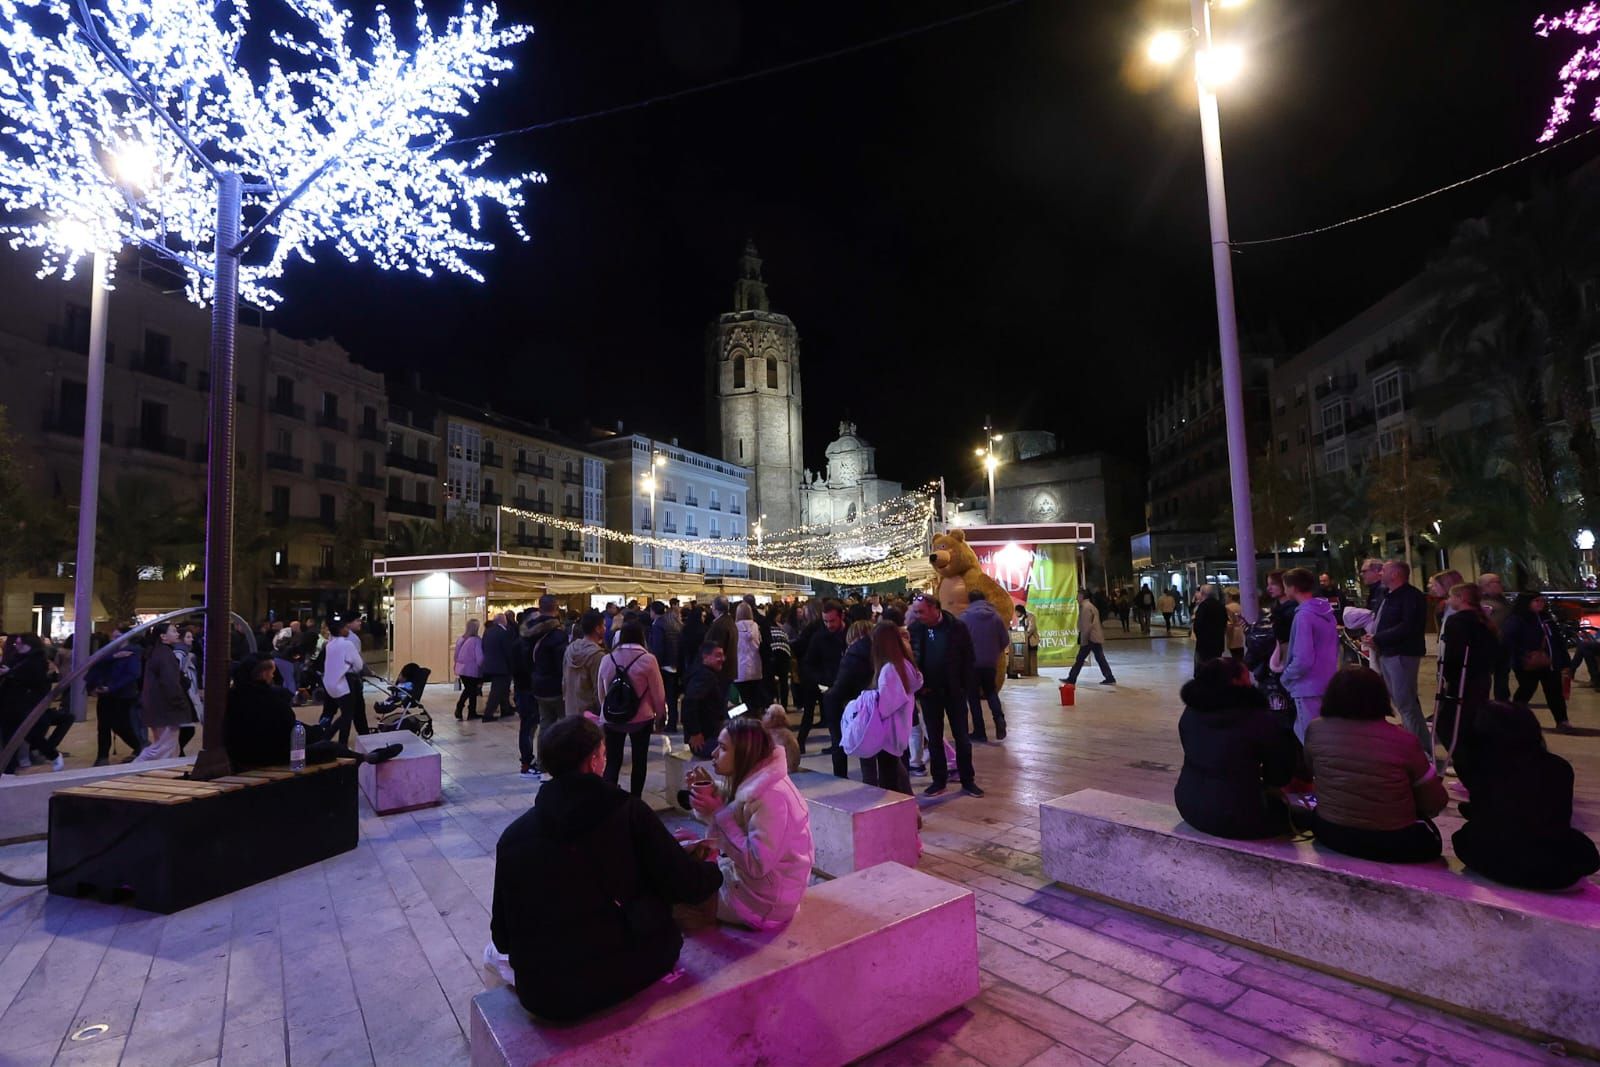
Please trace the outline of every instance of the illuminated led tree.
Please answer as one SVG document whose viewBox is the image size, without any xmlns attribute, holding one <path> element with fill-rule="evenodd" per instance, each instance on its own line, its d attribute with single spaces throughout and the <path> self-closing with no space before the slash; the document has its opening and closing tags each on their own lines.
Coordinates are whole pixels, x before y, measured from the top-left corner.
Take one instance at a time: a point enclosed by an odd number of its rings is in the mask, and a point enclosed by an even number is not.
<svg viewBox="0 0 1600 1067">
<path fill-rule="evenodd" d="M 1561 90 L 1553 101 L 1550 115 L 1538 141 L 1547 142 L 1553 140 L 1560 128 L 1571 118 L 1580 86 L 1600 79 L 1600 43 L 1585 43 L 1576 50 L 1559 71 Z M 1594 38 L 1600 31 L 1600 4 L 1590 2 L 1580 8 L 1556 15 L 1540 15 L 1535 22 L 1535 32 L 1544 38 L 1563 31 L 1585 38 Z M 1590 110 L 1590 118 L 1600 121 L 1600 97 Z"/>
<path fill-rule="evenodd" d="M 168 257 L 186 272 L 191 299 L 212 304 L 206 558 L 206 731 L 198 775 L 226 773 L 220 735 L 227 681 L 233 520 L 234 331 L 239 297 L 269 308 L 280 298 L 271 285 L 293 258 L 309 262 L 322 246 L 388 270 L 451 271 L 482 279 L 467 257 L 494 247 L 482 234 L 482 207 L 498 204 L 520 236 L 524 186 L 543 177 L 532 172 L 498 180 L 482 173 L 493 147 L 488 141 L 463 155 L 453 144 L 454 124 L 511 63 L 503 53 L 530 34 L 527 26 L 499 25 L 495 6 L 468 6 L 437 29 L 418 5 L 404 41 L 386 10 L 364 31 L 330 0 L 282 0 L 295 27 L 252 37 L 246 0 L 0 0 L 0 237 L 41 254 L 42 272 L 70 276 L 81 256 L 139 245 Z"/>
</svg>

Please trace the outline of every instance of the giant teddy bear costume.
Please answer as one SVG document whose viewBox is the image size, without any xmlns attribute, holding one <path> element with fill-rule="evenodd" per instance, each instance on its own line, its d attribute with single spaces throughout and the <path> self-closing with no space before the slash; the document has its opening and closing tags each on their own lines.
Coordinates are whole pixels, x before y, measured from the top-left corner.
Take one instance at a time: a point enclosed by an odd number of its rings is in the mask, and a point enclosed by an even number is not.
<svg viewBox="0 0 1600 1067">
<path fill-rule="evenodd" d="M 981 569 L 977 555 L 965 539 L 965 532 L 959 528 L 933 536 L 929 561 L 940 577 L 937 592 L 942 609 L 955 616 L 961 616 L 969 605 L 968 593 L 978 589 L 999 614 L 1001 619 L 1009 624 L 1014 613 L 1013 600 L 1003 587 Z M 997 688 L 1004 684 L 1009 648 L 994 666 Z"/>
</svg>

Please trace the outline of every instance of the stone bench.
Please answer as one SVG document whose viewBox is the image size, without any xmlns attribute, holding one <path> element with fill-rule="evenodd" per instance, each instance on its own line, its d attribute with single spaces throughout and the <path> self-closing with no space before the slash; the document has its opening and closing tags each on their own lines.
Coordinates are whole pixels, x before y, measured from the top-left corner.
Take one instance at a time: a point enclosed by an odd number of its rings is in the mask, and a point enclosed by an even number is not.
<svg viewBox="0 0 1600 1067">
<path fill-rule="evenodd" d="M 807 801 L 814 847 L 814 869 L 835 878 L 888 861 L 915 868 L 919 858 L 918 806 L 913 797 L 855 781 L 813 771 L 799 771 L 790 777 Z"/>
<path fill-rule="evenodd" d="M 511 989 L 502 987 L 474 997 L 470 1055 L 472 1067 L 526 1067 L 533 1064 L 649 1067 L 691 1064 L 781 1064 L 790 1067 L 820 1067 L 853 1062 L 958 1008 L 979 993 L 975 901 L 970 890 L 895 864 L 883 864 L 809 889 L 794 922 L 781 931 L 761 933 L 723 926 L 686 937 L 676 980 L 659 982 L 627 1001 L 570 1025 L 542 1024 L 527 1014 Z"/>
<path fill-rule="evenodd" d="M 358 780 L 361 791 L 377 814 L 387 814 L 438 804 L 441 798 L 442 762 L 439 750 L 413 732 L 403 730 L 362 735 L 355 737 L 354 746 L 358 752 L 369 753 L 393 744 L 402 744 L 403 751 L 391 759 L 376 765 L 364 763 L 358 767 Z"/>
<path fill-rule="evenodd" d="M 48 828 L 49 796 L 59 790 L 154 770 L 178 769 L 186 771 L 192 768 L 194 757 L 175 757 L 171 759 L 84 768 L 54 772 L 45 770 L 0 778 L 0 844 L 44 837 Z"/>
<path fill-rule="evenodd" d="M 47 866 L 48 892 L 68 896 L 91 895 L 166 915 L 355 848 L 358 840 L 358 805 L 355 761 L 346 759 L 293 771 L 286 767 L 259 768 L 205 781 L 184 780 L 181 769 L 155 770 L 59 790 L 50 797 Z"/>
<path fill-rule="evenodd" d="M 701 765 L 711 770 L 711 760 L 694 757 L 686 745 L 680 742 L 674 742 L 672 751 L 665 757 L 664 764 L 665 784 L 664 788 L 666 801 L 671 807 L 678 808 L 678 793 L 687 787 L 686 778 L 691 769 Z"/>
<path fill-rule="evenodd" d="M 1594 967 L 1600 956 L 1600 888 L 1589 881 L 1563 893 L 1541 893 L 1500 886 L 1465 870 L 1452 858 L 1428 864 L 1383 864 L 1341 855 L 1307 841 L 1241 842 L 1209 837 L 1183 823 L 1173 805 L 1134 799 L 1090 789 L 1040 804 L 1042 862 L 1047 876 L 1065 886 L 1436 1006 L 1592 1051 L 1600 1048 L 1600 1013 L 1595 1013 Z"/>
</svg>

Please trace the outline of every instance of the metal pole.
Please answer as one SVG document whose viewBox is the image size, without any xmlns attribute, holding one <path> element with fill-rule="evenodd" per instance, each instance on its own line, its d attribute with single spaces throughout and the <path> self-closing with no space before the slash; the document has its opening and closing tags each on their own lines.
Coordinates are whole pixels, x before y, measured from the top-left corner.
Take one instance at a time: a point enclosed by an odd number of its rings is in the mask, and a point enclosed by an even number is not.
<svg viewBox="0 0 1600 1067">
<path fill-rule="evenodd" d="M 72 667 L 78 673 L 90 658 L 93 630 L 93 601 L 98 498 L 104 401 L 104 375 L 107 327 L 107 253 L 97 250 L 93 257 L 91 304 L 85 414 L 83 428 L 84 447 L 82 464 L 74 595 L 74 625 Z M 70 705 L 75 721 L 84 722 L 87 716 L 87 696 L 82 674 L 72 684 Z"/>
<path fill-rule="evenodd" d="M 502 533 L 501 522 L 502 508 L 497 506 L 495 512 L 495 551 L 498 555 L 502 552 Z"/>
<path fill-rule="evenodd" d="M 230 667 L 233 557 L 235 446 L 235 338 L 237 317 L 241 178 L 234 172 L 219 174 L 210 363 L 210 391 L 205 569 L 204 672 L 205 717 L 202 742 L 193 773 L 195 778 L 208 779 L 227 775 L 231 770 L 223 742 Z"/>
<path fill-rule="evenodd" d="M 1233 513 L 1241 608 L 1247 623 L 1256 621 L 1259 593 L 1256 578 L 1256 564 L 1248 465 L 1249 459 L 1238 332 L 1235 306 L 1217 98 L 1200 77 L 1197 63 L 1197 85 L 1202 132 L 1220 346 Z M 1210 51 L 1212 44 L 1208 0 L 1191 0 L 1192 12 L 1202 51 Z"/>
</svg>

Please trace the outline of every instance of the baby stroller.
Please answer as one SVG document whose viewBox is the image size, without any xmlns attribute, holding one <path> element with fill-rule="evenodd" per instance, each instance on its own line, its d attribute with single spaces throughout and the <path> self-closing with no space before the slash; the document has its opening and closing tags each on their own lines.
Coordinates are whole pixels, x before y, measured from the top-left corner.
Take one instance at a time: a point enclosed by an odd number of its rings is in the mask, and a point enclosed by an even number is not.
<svg viewBox="0 0 1600 1067">
<path fill-rule="evenodd" d="M 431 718 L 421 701 L 431 671 L 414 663 L 408 663 L 402 667 L 398 677 L 392 684 L 379 679 L 373 683 L 383 689 L 388 696 L 373 706 L 377 721 L 376 729 L 380 731 L 409 730 L 425 740 L 431 740 L 434 730 Z"/>
</svg>

